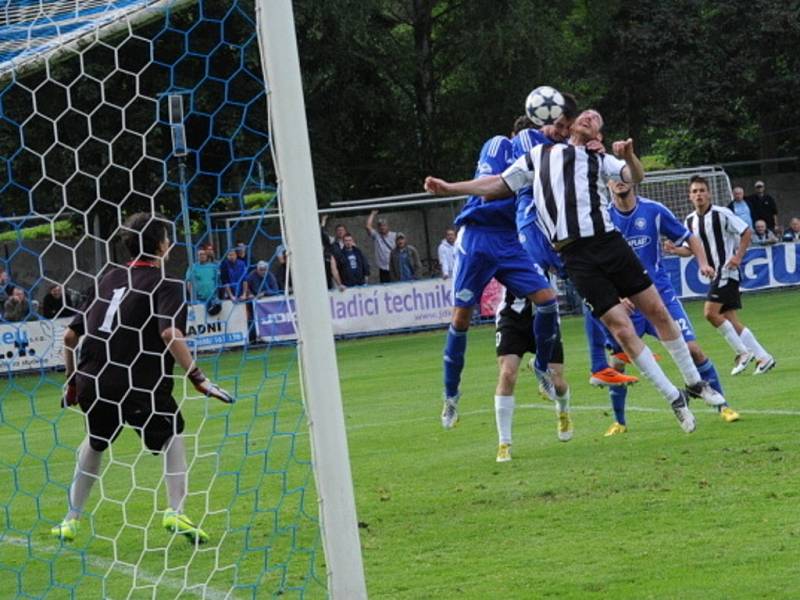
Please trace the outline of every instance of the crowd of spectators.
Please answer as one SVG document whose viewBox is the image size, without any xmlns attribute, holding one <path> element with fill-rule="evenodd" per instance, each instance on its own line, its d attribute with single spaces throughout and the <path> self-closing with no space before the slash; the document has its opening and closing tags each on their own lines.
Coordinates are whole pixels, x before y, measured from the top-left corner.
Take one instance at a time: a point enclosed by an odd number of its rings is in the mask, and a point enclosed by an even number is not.
<svg viewBox="0 0 800 600">
<path fill-rule="evenodd" d="M 781 242 L 800 242 L 800 218 L 796 217 L 791 218 L 786 228 L 781 226 L 776 201 L 772 196 L 766 192 L 766 184 L 760 180 L 755 182 L 753 194 L 745 196 L 745 190 L 739 185 L 732 189 L 733 200 L 728 204 L 728 208 L 744 221 L 753 231 L 752 244 L 759 246 L 771 245 Z"/>
</svg>

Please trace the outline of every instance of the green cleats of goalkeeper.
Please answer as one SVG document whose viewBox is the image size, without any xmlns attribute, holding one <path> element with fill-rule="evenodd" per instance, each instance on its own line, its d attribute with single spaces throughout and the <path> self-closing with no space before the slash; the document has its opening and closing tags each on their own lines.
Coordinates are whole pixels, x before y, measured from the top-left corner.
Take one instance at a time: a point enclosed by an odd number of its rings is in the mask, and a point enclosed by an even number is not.
<svg viewBox="0 0 800 600">
<path fill-rule="evenodd" d="M 51 528 L 50 532 L 52 536 L 65 542 L 73 542 L 76 536 L 79 528 L 79 521 L 76 519 L 66 519 L 57 525 Z"/>
<path fill-rule="evenodd" d="M 167 510 L 164 515 L 162 522 L 163 526 L 167 531 L 185 536 L 192 544 L 204 544 L 208 542 L 209 538 L 208 534 L 198 527 L 185 515 L 172 510 Z"/>
</svg>

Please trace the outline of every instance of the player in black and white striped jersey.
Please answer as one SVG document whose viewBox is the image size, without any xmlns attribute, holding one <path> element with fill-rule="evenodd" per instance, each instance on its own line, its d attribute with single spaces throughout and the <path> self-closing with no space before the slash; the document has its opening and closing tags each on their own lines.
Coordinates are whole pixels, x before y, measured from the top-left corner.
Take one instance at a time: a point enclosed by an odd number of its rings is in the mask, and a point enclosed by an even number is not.
<svg viewBox="0 0 800 600">
<path fill-rule="evenodd" d="M 709 263 L 717 271 L 711 283 L 704 309 L 704 316 L 719 332 L 736 353 L 732 375 L 742 373 L 754 357 L 757 362 L 754 375 L 766 373 L 776 365 L 775 359 L 762 347 L 753 334 L 738 318 L 737 310 L 741 309 L 740 278 L 739 267 L 751 240 L 752 231 L 748 225 L 728 208 L 712 205 L 707 179 L 695 174 L 690 180 L 689 195 L 695 210 L 686 217 L 685 226 L 701 240 Z M 690 255 L 688 248 L 676 247 L 670 243 L 665 243 L 665 251 L 684 256 Z"/>
<path fill-rule="evenodd" d="M 619 232 L 615 230 L 608 214 L 609 203 L 607 183 L 611 179 L 635 183 L 643 180 L 643 169 L 633 150 L 633 140 L 614 142 L 613 150 L 622 160 L 588 150 L 586 144 L 601 137 L 602 117 L 597 111 L 589 110 L 581 113 L 572 125 L 570 144 L 551 144 L 538 146 L 520 158 L 501 175 L 453 183 L 430 177 L 425 180 L 425 189 L 436 194 L 470 194 L 484 196 L 487 200 L 504 197 L 527 185 L 533 186 L 533 200 L 527 210 L 561 254 L 567 272 L 595 316 L 601 319 L 636 365 L 670 404 L 683 430 L 688 433 L 695 430 L 695 419 L 688 407 L 687 394 L 702 398 L 711 405 L 724 404 L 724 398 L 701 379 L 678 327 L 670 316 L 645 269 Z M 687 385 L 685 393 L 672 384 L 655 361 L 652 353 L 637 335 L 626 309 L 620 303 L 620 298 L 629 298 L 655 327 L 662 342 L 676 363 Z"/>
</svg>

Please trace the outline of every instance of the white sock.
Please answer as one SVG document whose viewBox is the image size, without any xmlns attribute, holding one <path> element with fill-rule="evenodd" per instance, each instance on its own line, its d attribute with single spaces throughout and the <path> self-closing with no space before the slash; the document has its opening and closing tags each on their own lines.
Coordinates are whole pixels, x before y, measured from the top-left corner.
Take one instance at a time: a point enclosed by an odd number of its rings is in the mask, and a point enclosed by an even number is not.
<svg viewBox="0 0 800 600">
<path fill-rule="evenodd" d="M 768 359 L 770 356 L 760 344 L 752 333 L 748 328 L 744 328 L 740 335 L 740 339 L 755 356 L 759 361 Z"/>
<path fill-rule="evenodd" d="M 688 385 L 693 385 L 701 381 L 702 379 L 692 358 L 688 346 L 683 338 L 680 334 L 675 340 L 662 340 L 662 344 L 666 348 L 679 369 L 685 381 Z"/>
<path fill-rule="evenodd" d="M 638 356 L 633 358 L 634 363 L 645 377 L 650 380 L 665 399 L 670 403 L 679 397 L 680 393 L 678 389 L 672 384 L 658 365 L 649 347 L 645 346 L 643 350 Z"/>
<path fill-rule="evenodd" d="M 70 506 L 66 519 L 79 519 L 82 515 L 84 506 L 98 475 L 102 461 L 102 453 L 91 448 L 87 437 L 79 448 L 74 477 L 70 490 L 69 497 Z"/>
<path fill-rule="evenodd" d="M 556 392 L 556 399 L 557 407 L 559 412 L 569 412 L 570 393 L 570 389 L 568 387 L 563 395 L 559 395 Z"/>
<path fill-rule="evenodd" d="M 174 435 L 164 444 L 164 476 L 166 484 L 168 500 L 170 508 L 179 513 L 183 513 L 183 505 L 187 491 L 187 472 L 184 441 L 181 435 Z"/>
<path fill-rule="evenodd" d="M 737 333 L 731 321 L 725 320 L 722 325 L 718 326 L 717 329 L 732 349 L 738 354 L 743 354 L 749 350 Z"/>
<path fill-rule="evenodd" d="M 515 400 L 514 396 L 501 396 L 495 395 L 495 411 L 499 443 L 504 444 L 511 444 L 512 439 L 511 434 L 512 421 L 515 404 Z"/>
</svg>

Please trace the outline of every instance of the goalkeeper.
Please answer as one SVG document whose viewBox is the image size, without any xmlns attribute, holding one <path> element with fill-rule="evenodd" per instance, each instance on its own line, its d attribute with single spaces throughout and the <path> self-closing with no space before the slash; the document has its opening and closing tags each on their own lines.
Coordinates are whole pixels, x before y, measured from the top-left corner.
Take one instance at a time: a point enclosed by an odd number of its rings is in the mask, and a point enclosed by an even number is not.
<svg viewBox="0 0 800 600">
<path fill-rule="evenodd" d="M 75 474 L 69 492 L 69 509 L 63 521 L 51 530 L 52 536 L 71 542 L 75 538 L 86 501 L 99 474 L 103 452 L 120 434 L 124 424 L 134 429 L 150 452 L 162 454 L 169 507 L 163 518 L 163 526 L 169 531 L 184 535 L 194 543 L 206 543 L 209 536 L 182 513 L 187 490 L 187 469 L 183 437 L 184 420 L 172 395 L 174 365 L 177 360 L 198 392 L 232 404 L 234 398 L 207 379 L 194 363 L 183 334 L 186 323 L 184 283 L 165 278 L 164 267 L 170 247 L 171 222 L 156 214 L 138 213 L 131 216 L 123 226 L 122 239 L 132 258 L 127 267 L 109 266 L 98 280 L 95 288 L 65 332 L 64 339 L 67 383 L 65 387 L 64 405 L 79 405 L 86 417 L 88 434 L 78 450 Z M 75 370 L 75 351 L 81 336 L 83 340 Z"/>
</svg>

